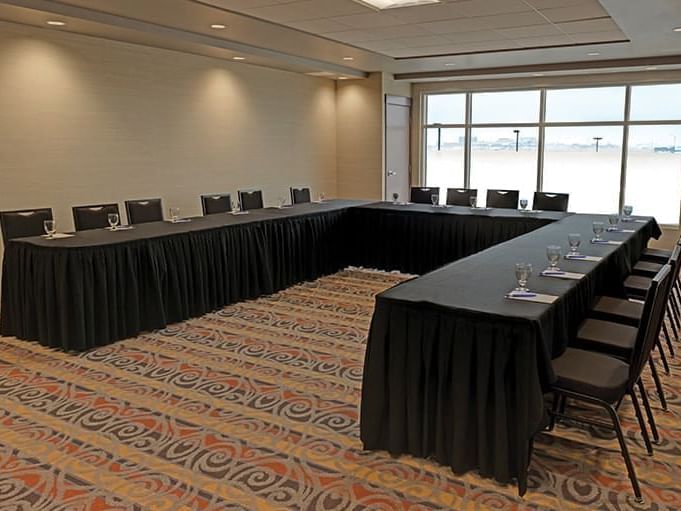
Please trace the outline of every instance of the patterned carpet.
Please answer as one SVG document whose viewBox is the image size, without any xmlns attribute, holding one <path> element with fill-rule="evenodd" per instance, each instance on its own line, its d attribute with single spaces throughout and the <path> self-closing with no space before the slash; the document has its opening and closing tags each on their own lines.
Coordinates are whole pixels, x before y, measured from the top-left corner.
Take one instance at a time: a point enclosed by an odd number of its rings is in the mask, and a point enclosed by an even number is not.
<svg viewBox="0 0 681 511">
<path fill-rule="evenodd" d="M 400 275 L 350 269 L 258 300 L 234 305 L 216 313 L 80 355 L 67 354 L 13 339 L 0 338 L 0 510 L 152 509 L 157 510 L 295 509 L 310 510 L 534 509 L 681 510 L 681 356 L 664 379 L 671 412 L 664 414 L 653 397 L 662 440 L 653 459 L 646 456 L 629 403 L 623 405 L 623 421 L 646 499 L 645 505 L 636 506 L 616 442 L 609 436 L 598 440 L 586 430 L 559 426 L 553 435 L 539 435 L 532 460 L 529 493 L 521 500 L 514 486 L 500 486 L 471 474 L 456 476 L 448 469 L 424 460 L 363 452 L 358 437 L 358 408 L 365 341 L 375 294 L 406 278 Z"/>
</svg>

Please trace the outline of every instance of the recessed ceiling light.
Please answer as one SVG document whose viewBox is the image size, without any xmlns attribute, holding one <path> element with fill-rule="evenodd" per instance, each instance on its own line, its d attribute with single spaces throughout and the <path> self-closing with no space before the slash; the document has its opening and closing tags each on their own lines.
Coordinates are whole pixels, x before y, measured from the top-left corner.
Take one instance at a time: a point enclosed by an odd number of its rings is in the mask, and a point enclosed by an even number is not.
<svg viewBox="0 0 681 511">
<path fill-rule="evenodd" d="M 52 26 L 65 26 L 66 24 L 66 22 L 57 20 L 50 20 L 46 22 L 47 25 Z"/>
<path fill-rule="evenodd" d="M 533 76 L 537 77 L 541 77 L 544 76 L 544 73 L 533 73 Z"/>
<path fill-rule="evenodd" d="M 445 63 L 444 65 L 447 67 L 453 67 L 457 65 L 456 63 Z"/>
<path fill-rule="evenodd" d="M 236 56 L 232 58 L 234 59 L 232 60 L 241 61 L 245 60 L 245 57 L 240 56 Z"/>
<path fill-rule="evenodd" d="M 211 29 L 220 30 L 225 29 L 226 27 L 226 25 L 222 24 L 211 24 L 210 27 Z"/>
<path fill-rule="evenodd" d="M 679 27 L 677 27 L 673 28 L 673 31 L 676 32 L 681 32 L 681 26 Z"/>
<path fill-rule="evenodd" d="M 409 7 L 430 4 L 440 3 L 440 0 L 354 0 L 356 2 L 375 9 L 379 10 L 405 7 Z"/>
<path fill-rule="evenodd" d="M 600 52 L 591 52 L 587 53 L 587 56 L 599 56 L 601 55 Z"/>
<path fill-rule="evenodd" d="M 346 61 L 353 61 L 355 60 L 354 57 L 348 56 L 343 57 L 343 60 Z"/>
<path fill-rule="evenodd" d="M 656 70 L 659 68 L 656 66 L 650 66 L 646 67 L 646 70 Z"/>
<path fill-rule="evenodd" d="M 338 80 L 347 80 L 348 78 L 344 76 L 340 76 L 339 78 L 338 76 Z"/>
</svg>

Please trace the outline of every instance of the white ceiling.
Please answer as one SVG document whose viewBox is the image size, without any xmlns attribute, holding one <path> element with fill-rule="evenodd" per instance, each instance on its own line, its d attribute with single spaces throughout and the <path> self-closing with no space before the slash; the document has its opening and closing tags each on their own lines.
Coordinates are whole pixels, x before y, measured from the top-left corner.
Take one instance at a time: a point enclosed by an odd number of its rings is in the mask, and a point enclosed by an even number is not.
<svg viewBox="0 0 681 511">
<path fill-rule="evenodd" d="M 350 0 L 0 0 L 0 20 L 45 27 L 46 20 L 58 18 L 69 22 L 61 30 L 228 59 L 245 55 L 245 64 L 254 64 L 307 73 L 323 73 L 327 76 L 357 78 L 374 71 L 393 73 L 399 79 L 411 80 L 500 76 L 507 74 L 590 70 L 600 72 L 656 66 L 660 69 L 681 68 L 681 33 L 671 30 L 681 24 L 681 0 L 443 0 L 440 4 L 376 11 Z M 224 23 L 228 28 L 219 31 L 209 28 L 212 23 Z"/>
<path fill-rule="evenodd" d="M 204 0 L 205 3 L 293 28 L 396 58 L 416 58 L 425 56 L 458 54 L 593 43 L 627 41 L 626 37 L 597 0 L 443 0 L 437 4 L 377 11 L 352 0 Z"/>
</svg>

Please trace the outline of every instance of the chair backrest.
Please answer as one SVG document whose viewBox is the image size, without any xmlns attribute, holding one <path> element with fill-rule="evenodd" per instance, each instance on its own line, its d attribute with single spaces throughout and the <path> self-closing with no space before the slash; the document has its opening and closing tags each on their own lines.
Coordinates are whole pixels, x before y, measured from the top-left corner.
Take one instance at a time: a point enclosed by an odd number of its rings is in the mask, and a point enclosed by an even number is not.
<svg viewBox="0 0 681 511">
<path fill-rule="evenodd" d="M 301 188 L 292 187 L 290 188 L 291 198 L 292 204 L 296 204 L 307 203 L 311 202 L 311 195 L 310 188 L 305 187 Z"/>
<path fill-rule="evenodd" d="M 412 187 L 410 194 L 410 202 L 414 203 L 427 204 L 432 204 L 431 195 L 437 195 L 439 200 L 440 191 L 439 187 Z"/>
<path fill-rule="evenodd" d="M 242 211 L 252 210 L 256 209 L 260 209 L 264 208 L 262 190 L 238 190 L 239 201 L 241 205 Z"/>
<path fill-rule="evenodd" d="M 512 209 L 517 209 L 519 200 L 519 190 L 505 190 L 491 189 L 487 191 L 486 203 L 486 207 Z"/>
<path fill-rule="evenodd" d="M 651 351 L 660 333 L 665 313 L 665 306 L 668 292 L 671 285 L 672 266 L 666 263 L 652 280 L 644 303 L 643 312 L 638 331 L 632 359 L 630 363 L 629 383 L 630 389 L 635 384 L 650 356 Z"/>
<path fill-rule="evenodd" d="M 131 200 L 125 201 L 126 210 L 128 221 L 130 225 L 154 222 L 163 221 L 163 212 L 162 201 L 159 197 L 153 199 Z"/>
<path fill-rule="evenodd" d="M 109 214 L 116 214 L 120 215 L 118 204 L 100 204 L 102 205 L 79 206 L 72 207 L 75 230 L 79 231 L 104 228 L 109 226 L 108 217 Z"/>
<path fill-rule="evenodd" d="M 2 232 L 3 243 L 5 247 L 10 240 L 17 238 L 36 236 L 45 234 L 44 225 L 44 221 L 53 219 L 52 208 L 42 208 L 40 209 L 34 209 L 10 211 L 0 212 L 0 229 Z"/>
<path fill-rule="evenodd" d="M 446 204 L 456 206 L 470 206 L 470 197 L 477 197 L 478 193 L 478 189 L 452 188 L 447 188 Z"/>
<path fill-rule="evenodd" d="M 228 192 L 227 194 L 209 195 L 202 195 L 201 199 L 203 215 L 227 213 L 232 211 L 231 200 L 231 196 Z"/>
<path fill-rule="evenodd" d="M 534 192 L 533 209 L 537 210 L 554 211 L 560 211 L 565 212 L 568 210 L 569 194 L 565 193 Z"/>
</svg>

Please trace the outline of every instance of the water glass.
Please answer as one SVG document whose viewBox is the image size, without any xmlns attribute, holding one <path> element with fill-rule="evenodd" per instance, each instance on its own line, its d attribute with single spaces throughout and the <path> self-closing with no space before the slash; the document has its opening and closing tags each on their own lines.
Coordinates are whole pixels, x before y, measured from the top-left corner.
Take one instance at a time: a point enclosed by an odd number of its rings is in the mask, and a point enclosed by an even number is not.
<svg viewBox="0 0 681 511">
<path fill-rule="evenodd" d="M 473 195 L 474 196 L 470 196 L 469 201 L 472 209 L 477 207 L 477 196 Z"/>
<path fill-rule="evenodd" d="M 177 222 L 179 219 L 180 213 L 180 209 L 175 207 L 169 209 L 170 217 L 172 222 Z"/>
<path fill-rule="evenodd" d="M 617 215 L 610 215 L 608 219 L 609 224 L 611 227 L 615 227 L 619 222 L 619 216 Z"/>
<path fill-rule="evenodd" d="M 577 255 L 579 254 L 578 250 L 581 243 L 581 235 L 578 233 L 569 233 L 568 238 L 570 249 L 570 255 Z"/>
<path fill-rule="evenodd" d="M 560 261 L 561 253 L 561 247 L 557 245 L 548 245 L 546 251 L 550 266 L 549 267 L 549 271 L 559 271 L 558 264 L 559 259 Z"/>
<path fill-rule="evenodd" d="M 625 205 L 622 210 L 624 218 L 628 220 L 629 220 L 633 212 L 633 206 L 629 205 Z"/>
<path fill-rule="evenodd" d="M 399 193 L 396 193 L 396 192 L 392 194 L 393 203 L 397 203 L 399 199 Z"/>
<path fill-rule="evenodd" d="M 45 232 L 46 232 L 48 238 L 53 238 L 56 232 L 56 224 L 55 220 L 45 220 L 43 224 Z"/>
<path fill-rule="evenodd" d="M 319 202 L 323 202 L 325 200 L 325 196 L 324 192 L 320 192 L 319 195 Z"/>
<path fill-rule="evenodd" d="M 110 226 L 111 230 L 116 230 L 119 222 L 119 214 L 115 213 L 109 213 L 107 219 L 108 217 L 108 222 Z"/>
<path fill-rule="evenodd" d="M 439 195 L 437 194 L 432 194 L 431 197 L 431 201 L 433 206 L 437 206 L 439 202 Z"/>
<path fill-rule="evenodd" d="M 604 231 L 604 223 L 602 222 L 593 222 L 593 224 L 592 228 L 595 236 L 595 240 L 600 241 L 602 240 L 602 235 Z"/>
<path fill-rule="evenodd" d="M 520 199 L 520 206 L 523 211 L 527 208 L 528 204 L 528 200 L 526 199 Z"/>
<path fill-rule="evenodd" d="M 278 199 L 278 206 L 281 210 L 284 207 L 285 203 L 285 199 L 283 196 L 279 196 Z"/>
<path fill-rule="evenodd" d="M 532 273 L 532 265 L 528 263 L 517 263 L 515 266 L 515 275 L 518 285 L 515 289 L 515 291 L 524 292 L 530 291 L 527 287 L 527 283 Z"/>
</svg>

